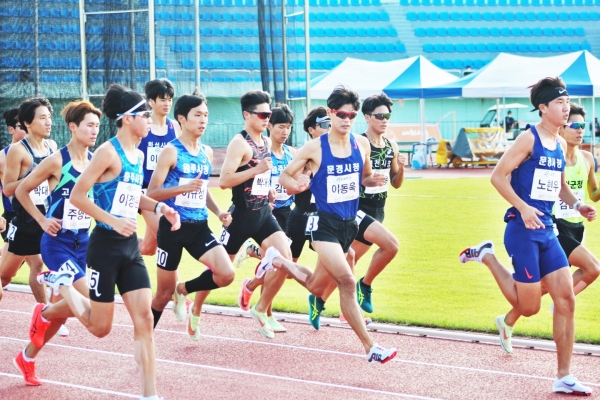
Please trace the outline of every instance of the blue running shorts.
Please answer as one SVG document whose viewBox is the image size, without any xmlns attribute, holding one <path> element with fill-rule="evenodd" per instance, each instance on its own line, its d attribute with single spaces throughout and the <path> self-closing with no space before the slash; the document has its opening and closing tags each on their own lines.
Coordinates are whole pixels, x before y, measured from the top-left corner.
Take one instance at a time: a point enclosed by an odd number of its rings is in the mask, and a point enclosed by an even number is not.
<svg viewBox="0 0 600 400">
<path fill-rule="evenodd" d="M 86 276 L 86 254 L 89 237 L 87 231 L 83 234 L 74 234 L 71 232 L 59 232 L 55 238 L 46 233 L 43 234 L 40 244 L 42 258 L 49 270 L 57 272 L 66 269 L 70 270 L 75 274 L 74 281 Z"/>
</svg>

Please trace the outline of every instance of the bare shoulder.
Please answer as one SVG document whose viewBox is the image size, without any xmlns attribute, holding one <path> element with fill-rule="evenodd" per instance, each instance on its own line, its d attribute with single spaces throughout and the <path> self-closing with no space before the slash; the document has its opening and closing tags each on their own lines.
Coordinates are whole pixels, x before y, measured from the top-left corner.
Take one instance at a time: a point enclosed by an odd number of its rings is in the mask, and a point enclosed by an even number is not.
<svg viewBox="0 0 600 400">
<path fill-rule="evenodd" d="M 594 163 L 594 158 L 591 152 L 584 150 L 580 150 L 586 161 L 589 165 L 594 166 L 595 162 Z"/>
<path fill-rule="evenodd" d="M 204 146 L 204 150 L 210 162 L 212 163 L 214 153 L 212 148 L 211 147 L 207 145 L 202 145 Z"/>
<path fill-rule="evenodd" d="M 365 147 L 370 148 L 370 144 L 368 139 L 365 137 L 361 135 L 353 133 L 353 135 L 355 139 L 359 144 L 361 147 Z"/>
<path fill-rule="evenodd" d="M 50 139 L 47 139 L 48 142 L 53 151 L 56 151 L 58 148 L 57 144 L 54 140 Z"/>
</svg>

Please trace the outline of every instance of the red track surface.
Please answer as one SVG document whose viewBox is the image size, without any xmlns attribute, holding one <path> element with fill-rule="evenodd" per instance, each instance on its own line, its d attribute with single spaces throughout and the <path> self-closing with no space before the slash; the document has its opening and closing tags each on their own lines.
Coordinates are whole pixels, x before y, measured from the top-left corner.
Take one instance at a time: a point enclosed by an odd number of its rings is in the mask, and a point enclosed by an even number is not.
<svg viewBox="0 0 600 400">
<path fill-rule="evenodd" d="M 307 324 L 286 323 L 287 333 L 278 334 L 274 340 L 263 339 L 252 320 L 248 318 L 203 314 L 201 320 L 202 339 L 196 343 L 187 338 L 184 324 L 177 322 L 167 309 L 156 330 L 158 394 L 168 399 L 338 399 L 441 398 L 448 399 L 556 399 L 567 397 L 550 393 L 555 371 L 555 352 L 517 348 L 513 355 L 508 355 L 498 346 L 383 333 L 373 333 L 374 339 L 383 345 L 398 347 L 398 356 L 386 365 L 371 365 L 365 360 L 358 340 L 351 330 L 326 327 L 317 332 Z M 140 388 L 137 366 L 133 358 L 133 328 L 124 306 L 117 303 L 113 330 L 106 338 L 98 339 L 89 334 L 75 319 L 69 320 L 70 337 L 56 338 L 37 356 L 37 375 L 45 382 L 39 387 L 25 387 L 19 372 L 12 364 L 12 359 L 27 343 L 27 331 L 34 302 L 32 295 L 6 291 L 0 305 L 0 399 L 112 399 L 126 397 L 139 398 Z M 600 391 L 600 356 L 574 355 L 572 373 L 596 391 Z"/>
</svg>

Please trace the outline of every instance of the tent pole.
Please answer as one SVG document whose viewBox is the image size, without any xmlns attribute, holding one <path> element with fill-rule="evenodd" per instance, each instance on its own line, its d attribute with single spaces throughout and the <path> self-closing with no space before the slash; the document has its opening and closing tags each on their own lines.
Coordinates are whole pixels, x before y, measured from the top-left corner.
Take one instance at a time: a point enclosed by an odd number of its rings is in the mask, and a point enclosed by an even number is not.
<svg viewBox="0 0 600 400">
<path fill-rule="evenodd" d="M 592 110 L 591 127 L 592 125 L 591 134 L 591 143 L 592 147 L 591 150 L 593 157 L 596 157 L 595 152 L 595 121 L 596 115 L 595 102 L 595 98 L 593 93 L 592 98 Z"/>
<path fill-rule="evenodd" d="M 496 126 L 497 128 L 500 127 L 500 113 L 499 102 L 499 98 L 496 98 Z"/>
<path fill-rule="evenodd" d="M 422 143 L 426 143 L 427 139 L 427 133 L 425 123 L 425 99 L 421 97 L 420 102 L 420 119 L 421 129 L 422 133 L 421 138 Z"/>
</svg>

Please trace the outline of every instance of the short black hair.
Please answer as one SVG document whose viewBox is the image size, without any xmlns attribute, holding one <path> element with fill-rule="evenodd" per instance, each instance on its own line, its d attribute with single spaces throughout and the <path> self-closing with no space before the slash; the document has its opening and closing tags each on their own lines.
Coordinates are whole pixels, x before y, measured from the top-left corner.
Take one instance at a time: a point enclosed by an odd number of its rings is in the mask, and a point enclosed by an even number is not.
<svg viewBox="0 0 600 400">
<path fill-rule="evenodd" d="M 379 94 L 371 96 L 364 100 L 361 111 L 365 115 L 371 114 L 375 109 L 383 105 L 387 107 L 389 113 L 392 111 L 393 101 L 384 93 Z"/>
<path fill-rule="evenodd" d="M 360 104 L 359 95 L 346 86 L 338 85 L 333 91 L 330 95 L 327 100 L 327 105 L 330 109 L 337 110 L 347 104 L 351 104 L 354 110 L 357 111 L 360 109 Z"/>
<path fill-rule="evenodd" d="M 292 111 L 287 104 L 281 104 L 276 107 L 271 109 L 272 113 L 271 118 L 270 116 L 269 122 L 271 125 L 280 124 L 292 124 L 294 120 L 294 116 Z"/>
<path fill-rule="evenodd" d="M 207 104 L 207 101 L 203 94 L 198 92 L 194 92 L 196 93 L 191 95 L 186 94 L 180 97 L 177 101 L 174 108 L 174 116 L 177 121 L 178 119 L 178 115 L 182 115 L 186 119 L 191 109 L 195 108 L 203 104 Z"/>
<path fill-rule="evenodd" d="M 137 92 L 118 84 L 111 84 L 105 93 L 102 103 L 102 108 L 103 112 L 109 119 L 114 120 L 118 119 L 118 115 L 128 111 L 137 104 L 144 100 L 143 96 Z M 147 103 L 145 103 L 131 111 L 142 111 L 147 110 Z M 122 125 L 122 120 L 118 120 L 116 124 L 119 129 Z"/>
<path fill-rule="evenodd" d="M 548 92 L 554 90 L 558 88 L 566 89 L 566 85 L 561 77 L 551 78 L 552 77 L 547 77 L 540 80 L 535 84 L 528 87 L 531 89 L 530 96 L 530 100 L 532 105 L 537 109 L 539 108 L 539 105 L 544 104 L 548 107 L 548 102 L 542 102 L 542 100 Z M 542 112 L 539 110 L 539 116 L 542 117 Z"/>
<path fill-rule="evenodd" d="M 317 118 L 322 118 L 326 116 L 327 116 L 327 111 L 324 107 L 320 106 L 310 111 L 308 115 L 305 118 L 303 122 L 303 128 L 305 132 L 309 133 L 309 128 L 311 127 L 315 127 L 317 123 L 316 122 Z"/>
<path fill-rule="evenodd" d="M 271 97 L 269 93 L 261 90 L 252 90 L 254 91 L 249 91 L 244 94 L 240 99 L 240 101 L 242 112 L 247 111 L 254 111 L 257 105 L 265 103 L 270 105 L 271 101 Z"/>
<path fill-rule="evenodd" d="M 587 113 L 583 107 L 578 104 L 574 103 L 570 103 L 570 107 L 569 118 L 574 115 L 579 115 L 583 117 L 584 121 Z"/>
<path fill-rule="evenodd" d="M 3 113 L 3 117 L 5 121 L 7 127 L 9 127 L 16 128 L 17 123 L 19 122 L 18 118 L 19 110 L 18 108 L 13 108 L 8 110 Z"/>
<path fill-rule="evenodd" d="M 147 82 L 144 89 L 145 91 L 146 97 L 149 101 L 150 99 L 155 100 L 159 97 L 163 99 L 167 97 L 173 99 L 174 95 L 174 89 L 173 85 L 169 80 L 165 78 L 160 78 L 162 79 L 157 79 Z"/>
<path fill-rule="evenodd" d="M 18 109 L 19 121 L 24 131 L 28 132 L 27 128 L 25 123 L 30 124 L 33 120 L 35 116 L 35 112 L 37 108 L 44 106 L 48 109 L 51 114 L 53 110 L 51 105 L 47 98 L 39 96 L 41 97 L 30 98 L 25 100 L 20 104 Z"/>
</svg>

